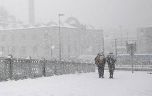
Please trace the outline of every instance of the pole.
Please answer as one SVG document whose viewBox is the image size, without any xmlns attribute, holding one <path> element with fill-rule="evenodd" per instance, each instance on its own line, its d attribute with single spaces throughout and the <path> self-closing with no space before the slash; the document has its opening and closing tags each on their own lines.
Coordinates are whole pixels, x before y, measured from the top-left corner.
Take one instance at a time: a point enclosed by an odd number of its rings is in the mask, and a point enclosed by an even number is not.
<svg viewBox="0 0 152 96">
<path fill-rule="evenodd" d="M 13 70 L 12 67 L 13 69 L 12 63 L 13 65 L 12 60 L 12 58 L 10 58 L 8 59 L 9 63 L 9 77 L 12 81 L 13 74 Z"/>
<path fill-rule="evenodd" d="M 58 33 L 59 37 L 59 59 L 61 62 L 61 39 L 60 26 L 60 14 L 58 15 L 59 19 L 59 35 Z"/>
<path fill-rule="evenodd" d="M 120 38 L 121 48 L 123 45 L 123 35 L 122 26 L 119 26 L 120 34 L 121 35 Z M 121 54 L 123 54 L 123 48 L 121 51 Z"/>
<path fill-rule="evenodd" d="M 64 14 L 58 14 L 59 20 L 59 58 L 60 62 L 62 58 L 62 54 L 61 53 L 62 51 L 61 48 L 62 50 L 61 46 L 62 48 L 61 41 L 61 35 L 60 22 L 60 16 L 64 16 Z"/>
<path fill-rule="evenodd" d="M 51 47 L 51 59 L 52 57 L 52 53 L 53 55 L 52 51 L 53 49 Z"/>
<path fill-rule="evenodd" d="M 103 39 L 102 37 L 103 44 L 102 48 L 103 46 L 102 50 L 103 48 L 103 54 L 105 50 L 104 49 L 104 33 L 103 35 Z"/>
<path fill-rule="evenodd" d="M 117 58 L 117 39 L 115 39 L 115 52 Z"/>
<path fill-rule="evenodd" d="M 46 62 L 47 62 L 45 58 L 42 60 L 43 66 L 43 76 L 46 77 Z"/>
<path fill-rule="evenodd" d="M 134 55 L 133 57 L 134 54 L 133 49 L 133 44 L 131 44 L 131 57 L 132 69 L 132 73 L 134 73 L 134 67 L 133 62 L 134 64 L 133 59 Z"/>
<path fill-rule="evenodd" d="M 131 57 L 132 69 L 132 75 L 134 72 L 134 67 L 133 62 L 134 64 L 133 59 L 133 54 Z"/>
</svg>

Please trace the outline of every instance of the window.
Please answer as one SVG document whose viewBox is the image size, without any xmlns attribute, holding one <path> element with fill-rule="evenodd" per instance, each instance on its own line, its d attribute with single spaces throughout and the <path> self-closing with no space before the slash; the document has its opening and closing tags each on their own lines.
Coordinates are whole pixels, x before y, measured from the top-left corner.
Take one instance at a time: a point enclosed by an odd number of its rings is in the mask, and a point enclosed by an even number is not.
<svg viewBox="0 0 152 96">
<path fill-rule="evenodd" d="M 31 38 L 33 39 L 31 40 L 36 40 L 37 38 L 37 34 L 32 34 Z"/>
<path fill-rule="evenodd" d="M 23 45 L 20 49 L 20 56 L 26 56 L 26 47 L 24 46 Z"/>
<path fill-rule="evenodd" d="M 13 45 L 11 48 L 11 53 L 14 54 L 16 50 L 16 49 Z"/>
<path fill-rule="evenodd" d="M 1 41 L 5 41 L 6 39 L 6 35 L 2 35 L 1 37 Z"/>
<path fill-rule="evenodd" d="M 35 44 L 35 46 L 33 46 L 33 54 L 34 56 L 38 56 L 38 48 Z"/>
<path fill-rule="evenodd" d="M 26 39 L 26 37 L 24 33 L 21 34 L 21 39 L 24 40 Z"/>
<path fill-rule="evenodd" d="M 11 40 L 14 41 L 15 39 L 13 33 L 11 36 Z"/>
<path fill-rule="evenodd" d="M 3 56 L 5 52 L 5 47 L 1 46 L 3 47 L 0 47 L 1 48 L 0 51 L 0 55 Z"/>
</svg>

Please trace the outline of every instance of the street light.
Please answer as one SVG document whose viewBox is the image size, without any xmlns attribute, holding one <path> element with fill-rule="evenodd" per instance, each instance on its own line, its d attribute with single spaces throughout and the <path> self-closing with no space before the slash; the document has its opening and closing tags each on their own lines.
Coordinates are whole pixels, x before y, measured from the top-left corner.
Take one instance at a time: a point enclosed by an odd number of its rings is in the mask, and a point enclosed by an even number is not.
<svg viewBox="0 0 152 96">
<path fill-rule="evenodd" d="M 104 34 L 102 38 L 103 40 L 102 39 L 103 44 L 102 47 L 103 55 L 105 52 L 105 47 L 104 49 L 105 46 L 104 41 L 105 43 L 104 38 Z"/>
<path fill-rule="evenodd" d="M 60 17 L 65 15 L 60 13 L 58 14 L 59 22 L 59 35 L 58 33 L 59 37 L 59 59 L 61 62 L 61 38 L 60 25 Z"/>
<path fill-rule="evenodd" d="M 115 54 L 117 58 L 117 39 L 115 39 Z"/>
</svg>

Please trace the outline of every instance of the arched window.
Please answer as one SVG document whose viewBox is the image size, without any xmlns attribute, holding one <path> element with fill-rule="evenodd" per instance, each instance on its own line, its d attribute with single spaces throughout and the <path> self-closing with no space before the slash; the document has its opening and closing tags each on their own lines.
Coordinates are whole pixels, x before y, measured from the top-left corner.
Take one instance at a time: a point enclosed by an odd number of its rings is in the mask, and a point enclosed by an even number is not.
<svg viewBox="0 0 152 96">
<path fill-rule="evenodd" d="M 24 40 L 26 39 L 26 36 L 23 32 L 21 35 L 21 39 Z"/>
<path fill-rule="evenodd" d="M 1 47 L 0 51 L 0 55 L 3 56 L 4 56 L 5 51 L 5 47 L 1 46 L 0 49 Z"/>
<path fill-rule="evenodd" d="M 15 38 L 13 33 L 11 36 L 11 41 L 13 41 L 14 43 Z"/>
<path fill-rule="evenodd" d="M 4 34 L 2 35 L 1 36 L 1 41 L 5 41 L 6 39 L 6 35 Z"/>
</svg>

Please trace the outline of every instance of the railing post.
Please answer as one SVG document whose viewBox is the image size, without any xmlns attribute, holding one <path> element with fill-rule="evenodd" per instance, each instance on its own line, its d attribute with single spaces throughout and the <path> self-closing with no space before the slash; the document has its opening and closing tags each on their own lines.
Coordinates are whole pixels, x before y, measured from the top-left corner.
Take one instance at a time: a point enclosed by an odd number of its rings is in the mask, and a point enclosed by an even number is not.
<svg viewBox="0 0 152 96">
<path fill-rule="evenodd" d="M 13 64 L 12 66 L 13 62 L 12 64 L 12 58 L 9 58 L 9 74 L 10 72 L 9 76 L 12 81 L 13 73 Z"/>
<path fill-rule="evenodd" d="M 13 67 L 12 63 L 13 65 L 12 60 L 12 56 L 8 56 L 8 58 L 6 60 L 9 67 L 8 72 L 9 70 L 9 76 L 10 80 L 12 80 L 13 74 Z"/>
<path fill-rule="evenodd" d="M 45 78 L 46 76 L 46 64 L 47 60 L 46 62 L 45 57 L 42 61 L 43 71 L 43 73 L 42 73 Z"/>
<path fill-rule="evenodd" d="M 57 67 L 58 61 L 55 61 L 54 66 L 54 75 L 57 75 Z"/>
</svg>

